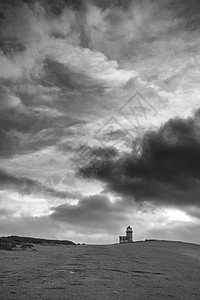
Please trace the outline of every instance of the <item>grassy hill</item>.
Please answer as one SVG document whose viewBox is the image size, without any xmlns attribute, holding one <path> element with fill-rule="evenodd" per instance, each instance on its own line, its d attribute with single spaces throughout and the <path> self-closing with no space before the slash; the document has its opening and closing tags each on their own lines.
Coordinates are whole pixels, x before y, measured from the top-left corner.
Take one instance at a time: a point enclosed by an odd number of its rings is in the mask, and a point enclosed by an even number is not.
<svg viewBox="0 0 200 300">
<path fill-rule="evenodd" d="M 200 291 L 200 245 L 179 242 L 161 241 L 149 241 L 129 244 L 103 245 L 81 245 L 74 247 L 68 247 L 62 246 L 57 247 L 36 245 L 37 252 L 21 251 L 1 251 L 0 273 L 1 289 L 1 299 L 63 299 L 114 300 L 118 299 L 143 300 L 156 300 L 171 299 L 190 300 L 199 299 Z"/>
<path fill-rule="evenodd" d="M 0 237 L 0 249 L 7 250 L 12 250 L 18 246 L 28 245 L 28 244 L 47 245 L 74 245 L 76 244 L 71 241 L 65 240 L 54 240 L 38 238 L 28 237 L 13 236 L 10 236 L 6 237 Z"/>
</svg>

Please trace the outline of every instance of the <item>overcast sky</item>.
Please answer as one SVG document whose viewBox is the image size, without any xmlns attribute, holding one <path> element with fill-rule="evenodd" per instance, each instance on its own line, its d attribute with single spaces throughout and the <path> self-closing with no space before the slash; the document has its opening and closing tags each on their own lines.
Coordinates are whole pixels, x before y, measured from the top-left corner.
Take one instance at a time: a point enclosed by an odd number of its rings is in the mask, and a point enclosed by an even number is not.
<svg viewBox="0 0 200 300">
<path fill-rule="evenodd" d="M 129 224 L 133 227 L 135 240 L 151 238 L 178 240 L 200 243 L 200 84 L 200 38 L 199 31 L 200 5 L 199 0 L 125 0 L 79 0 L 75 1 L 65 0 L 15 1 L 1 0 L 0 5 L 0 208 L 0 235 L 22 235 L 49 238 L 56 238 L 88 243 L 116 243 Z"/>
</svg>

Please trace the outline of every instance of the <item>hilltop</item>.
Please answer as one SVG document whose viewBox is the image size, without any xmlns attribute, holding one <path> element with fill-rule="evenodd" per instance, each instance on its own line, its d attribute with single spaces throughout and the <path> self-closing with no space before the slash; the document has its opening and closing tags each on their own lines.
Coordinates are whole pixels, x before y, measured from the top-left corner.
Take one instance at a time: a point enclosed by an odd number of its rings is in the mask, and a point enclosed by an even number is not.
<svg viewBox="0 0 200 300">
<path fill-rule="evenodd" d="M 18 299 L 23 300 L 28 299 L 32 300 L 39 299 L 67 299 L 74 300 L 79 299 L 116 300 L 158 300 L 162 299 L 199 300 L 200 290 L 199 280 L 200 276 L 200 245 L 179 242 L 163 241 L 148 241 L 148 242 L 108 245 L 87 245 L 76 247 L 67 247 L 63 246 L 57 247 L 36 245 L 38 252 L 5 251 L 1 251 L 1 299 Z"/>
<path fill-rule="evenodd" d="M 18 246 L 21 246 L 21 248 L 31 248 L 31 244 L 33 246 L 32 244 L 41 245 L 50 245 L 48 246 L 57 245 L 75 245 L 75 243 L 71 241 L 65 240 L 55 240 L 39 238 L 29 237 L 13 236 L 10 236 L 6 237 L 0 237 L 0 249 L 5 250 L 12 250 Z"/>
</svg>

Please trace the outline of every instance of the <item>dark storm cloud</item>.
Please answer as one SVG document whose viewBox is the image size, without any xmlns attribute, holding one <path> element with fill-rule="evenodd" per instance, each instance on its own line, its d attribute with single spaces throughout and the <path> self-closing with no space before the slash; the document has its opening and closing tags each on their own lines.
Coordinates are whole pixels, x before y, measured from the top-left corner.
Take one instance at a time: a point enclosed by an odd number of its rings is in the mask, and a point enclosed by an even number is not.
<svg viewBox="0 0 200 300">
<path fill-rule="evenodd" d="M 54 145 L 60 141 L 61 137 L 65 135 L 64 130 L 71 126 L 82 122 L 68 116 L 71 110 L 75 111 L 84 106 L 80 101 L 84 103 L 85 99 L 92 98 L 89 94 L 98 94 L 104 90 L 103 84 L 87 75 L 68 68 L 64 65 L 47 57 L 45 50 L 51 48 L 52 41 L 65 41 L 69 38 L 68 44 L 79 44 L 79 26 L 74 26 L 76 15 L 73 9 L 78 9 L 79 5 L 81 1 L 53 1 L 1 1 L 0 6 L 0 67 L 1 71 L 0 76 L 0 157 L 9 157 L 15 154 L 36 151 L 48 146 Z"/>
<path fill-rule="evenodd" d="M 200 207 L 192 206 L 188 207 L 186 207 L 186 209 L 187 215 L 193 218 L 200 219 Z"/>
<path fill-rule="evenodd" d="M 43 85 L 46 86 L 56 86 L 62 89 L 62 91 L 71 91 L 82 92 L 86 91 L 88 92 L 90 91 L 103 90 L 104 88 L 102 83 L 90 77 L 85 74 L 82 74 L 71 70 L 62 64 L 58 62 L 47 59 L 45 62 L 44 70 L 45 70 L 45 77 L 40 79 L 40 83 L 42 81 Z"/>
<path fill-rule="evenodd" d="M 87 1 L 94 4 L 101 8 L 106 9 L 112 6 L 113 7 L 118 7 L 127 9 L 130 5 L 132 1 L 133 2 L 132 0 L 125 0 L 127 1 L 121 0 L 90 0 L 92 1 Z"/>
<path fill-rule="evenodd" d="M 106 195 L 100 194 L 99 195 L 95 195 L 81 198 L 76 205 L 65 204 L 54 208 L 51 217 L 52 218 L 57 221 L 66 222 L 75 226 L 86 228 L 92 230 L 93 227 L 95 232 L 102 231 L 102 228 L 112 230 L 117 227 L 119 223 L 127 218 L 125 213 L 128 212 L 128 208 L 124 204 L 124 202 L 120 199 L 116 200 L 113 204 L 110 200 Z"/>
<path fill-rule="evenodd" d="M 21 194 L 22 195 L 28 195 L 39 196 L 43 197 L 43 193 L 45 193 L 45 197 L 46 199 L 54 197 L 55 198 L 66 198 L 66 193 L 55 189 L 44 184 L 36 180 L 31 179 L 26 177 L 17 177 L 7 173 L 5 171 L 1 170 L 0 171 L 0 190 L 8 190 L 15 191 Z"/>
<path fill-rule="evenodd" d="M 20 142 L 20 140 L 15 134 L 11 133 L 7 133 L 1 130 L 0 131 L 0 157 L 8 158 L 16 153 L 16 149 L 18 149 Z"/>
<path fill-rule="evenodd" d="M 39 150 L 48 146 L 53 145 L 60 141 L 60 138 L 64 135 L 64 131 L 71 126 L 83 123 L 81 120 L 77 120 L 55 111 L 47 108 L 29 109 L 23 107 L 22 109 L 11 109 L 4 111 L 0 111 L 0 157 L 9 157 L 15 154 L 20 153 L 24 153 L 33 152 Z"/>
<path fill-rule="evenodd" d="M 146 41 L 150 43 L 155 40 L 159 39 L 161 34 L 167 34 L 171 30 L 177 28 L 178 18 L 174 19 L 171 7 L 166 9 L 162 2 L 154 1 L 134 0 L 132 1 L 113 1 L 107 2 L 111 5 L 100 4 L 101 1 L 89 1 L 87 4 L 87 8 L 85 18 L 85 35 L 86 35 L 89 47 L 97 49 L 104 53 L 109 57 L 116 58 L 119 60 L 130 54 L 132 56 L 139 43 Z"/>
<path fill-rule="evenodd" d="M 139 202 L 148 201 L 162 205 L 191 205 L 200 206 L 199 194 L 200 192 L 200 112 L 196 111 L 194 118 L 182 119 L 171 119 L 166 123 L 157 131 L 150 131 L 145 134 L 142 141 L 142 149 L 141 154 L 137 156 L 132 153 L 123 155 L 119 158 L 113 157 L 101 160 L 97 165 L 95 159 L 79 170 L 79 173 L 86 177 L 90 178 L 94 177 L 106 183 L 108 189 L 124 195 L 132 195 L 134 201 Z"/>
<path fill-rule="evenodd" d="M 48 76 L 43 87 L 42 82 L 45 76 L 45 72 L 54 73 L 54 77 L 58 76 L 58 67 L 54 67 L 54 70 L 49 69 L 45 69 L 47 62 L 44 66 L 45 55 L 40 52 L 49 45 L 53 33 L 58 32 L 62 33 L 64 38 L 68 33 L 68 26 L 70 32 L 70 15 L 62 20 L 62 16 L 55 18 L 48 10 L 52 5 L 56 10 L 56 5 L 63 11 L 67 3 L 73 8 L 72 1 L 60 1 L 59 3 L 54 1 L 41 1 L 40 3 L 35 1 L 17 1 L 1 1 L 0 6 L 0 67 L 1 71 L 0 76 L 0 156 L 4 157 L 8 157 L 18 153 L 22 153 L 32 151 L 36 151 L 44 147 L 55 144 L 63 134 L 63 130 L 68 127 L 78 122 L 62 113 L 52 101 L 53 96 L 51 86 L 55 87 L 59 80 L 63 88 L 63 82 L 66 81 L 65 87 L 71 88 L 73 75 L 67 80 L 67 75 L 54 78 L 54 84 Z M 74 82 L 73 88 L 77 90 L 77 87 Z M 56 91 L 58 92 L 58 86 Z"/>
</svg>

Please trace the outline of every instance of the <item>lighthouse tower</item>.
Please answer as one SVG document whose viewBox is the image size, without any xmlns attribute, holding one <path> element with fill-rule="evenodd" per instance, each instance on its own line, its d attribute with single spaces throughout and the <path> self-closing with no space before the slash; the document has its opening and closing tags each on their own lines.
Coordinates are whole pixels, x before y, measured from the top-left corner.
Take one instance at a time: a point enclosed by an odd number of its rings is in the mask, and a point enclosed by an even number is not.
<svg viewBox="0 0 200 300">
<path fill-rule="evenodd" d="M 131 227 L 129 225 L 126 229 L 126 236 L 129 243 L 133 242 L 133 231 Z"/>
</svg>

